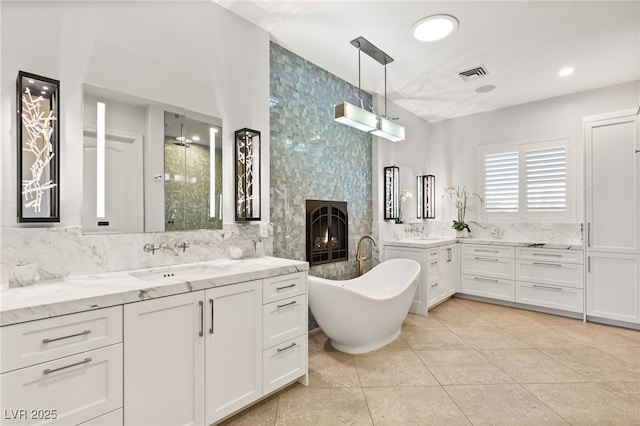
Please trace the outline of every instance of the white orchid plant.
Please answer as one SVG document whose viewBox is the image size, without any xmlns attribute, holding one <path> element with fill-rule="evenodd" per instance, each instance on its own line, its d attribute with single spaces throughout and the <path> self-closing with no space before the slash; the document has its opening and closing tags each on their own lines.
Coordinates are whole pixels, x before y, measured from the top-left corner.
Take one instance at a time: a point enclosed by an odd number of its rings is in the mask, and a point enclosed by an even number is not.
<svg viewBox="0 0 640 426">
<path fill-rule="evenodd" d="M 413 193 L 406 189 L 401 189 L 400 192 L 400 203 L 398 207 L 399 207 L 399 216 L 397 220 L 396 219 L 396 223 L 402 223 L 402 203 L 409 199 L 413 199 Z"/>
<path fill-rule="evenodd" d="M 444 189 L 442 197 L 449 197 L 453 202 L 454 207 L 457 209 L 457 220 L 453 220 L 452 228 L 458 231 L 461 231 L 465 229 L 470 232 L 469 226 L 465 222 L 465 216 L 467 211 L 472 210 L 468 203 L 469 198 L 473 197 L 477 197 L 480 202 L 484 202 L 484 198 L 483 194 L 477 191 L 473 191 L 467 190 L 466 186 L 449 186 Z"/>
</svg>

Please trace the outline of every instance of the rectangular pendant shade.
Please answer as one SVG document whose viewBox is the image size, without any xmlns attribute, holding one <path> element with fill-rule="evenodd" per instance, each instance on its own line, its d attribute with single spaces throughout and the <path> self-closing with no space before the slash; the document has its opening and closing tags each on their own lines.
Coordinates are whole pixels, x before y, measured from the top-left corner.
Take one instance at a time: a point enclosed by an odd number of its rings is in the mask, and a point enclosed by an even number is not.
<svg viewBox="0 0 640 426">
<path fill-rule="evenodd" d="M 372 134 L 389 140 L 395 142 L 401 141 L 405 139 L 405 129 L 403 126 L 396 123 L 383 117 L 379 117 L 377 125 L 377 128 L 371 131 Z"/>
<path fill-rule="evenodd" d="M 341 123 L 367 132 L 375 130 L 377 125 L 378 117 L 373 113 L 346 102 L 335 106 L 334 107 L 334 120 Z"/>
</svg>

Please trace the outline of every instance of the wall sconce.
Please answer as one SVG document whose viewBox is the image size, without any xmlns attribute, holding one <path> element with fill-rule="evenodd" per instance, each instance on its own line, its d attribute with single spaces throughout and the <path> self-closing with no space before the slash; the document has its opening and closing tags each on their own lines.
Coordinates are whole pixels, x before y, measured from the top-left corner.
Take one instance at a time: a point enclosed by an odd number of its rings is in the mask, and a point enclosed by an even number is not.
<svg viewBox="0 0 640 426">
<path fill-rule="evenodd" d="M 435 175 L 425 175 L 420 178 L 422 178 L 422 191 L 423 195 L 422 210 L 423 208 L 422 217 L 424 219 L 435 219 Z"/>
<path fill-rule="evenodd" d="M 236 221 L 241 221 L 260 220 L 260 132 L 246 128 L 244 128 L 235 132 L 235 174 L 236 212 L 235 217 Z"/>
<path fill-rule="evenodd" d="M 395 166 L 384 167 L 384 220 L 399 220 L 399 167 Z"/>
<path fill-rule="evenodd" d="M 17 77 L 17 161 L 17 222 L 60 222 L 59 195 L 59 110 L 59 81 L 25 72 L 20 70 Z"/>
<path fill-rule="evenodd" d="M 417 206 L 416 216 L 417 220 L 422 218 L 423 210 L 423 176 L 418 175 L 416 178 L 417 179 L 416 188 L 416 208 Z"/>
</svg>

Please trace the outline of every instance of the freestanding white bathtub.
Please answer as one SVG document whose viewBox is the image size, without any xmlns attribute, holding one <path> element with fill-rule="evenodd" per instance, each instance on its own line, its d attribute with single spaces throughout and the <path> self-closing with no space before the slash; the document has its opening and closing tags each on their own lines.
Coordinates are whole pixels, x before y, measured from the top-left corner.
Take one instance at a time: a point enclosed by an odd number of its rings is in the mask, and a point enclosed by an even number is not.
<svg viewBox="0 0 640 426">
<path fill-rule="evenodd" d="M 308 276 L 309 290 L 309 304 L 313 315 L 324 332 L 329 338 L 333 347 L 339 351 L 356 354 L 372 351 L 382 347 L 394 340 L 400 333 L 401 326 L 409 310 L 417 288 L 417 280 L 420 270 L 420 263 L 409 259 L 393 259 L 381 263 L 362 276 L 353 279 L 341 281 L 330 280 L 313 276 Z"/>
</svg>

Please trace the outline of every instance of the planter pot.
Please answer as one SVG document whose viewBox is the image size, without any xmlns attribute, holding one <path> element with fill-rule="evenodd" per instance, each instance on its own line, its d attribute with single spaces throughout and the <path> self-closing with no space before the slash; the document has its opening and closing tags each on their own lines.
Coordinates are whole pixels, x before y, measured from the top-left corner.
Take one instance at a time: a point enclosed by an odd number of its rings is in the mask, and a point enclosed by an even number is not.
<svg viewBox="0 0 640 426">
<path fill-rule="evenodd" d="M 464 230 L 456 230 L 456 238 L 469 238 L 470 236 L 470 234 L 468 230 L 466 229 L 462 229 Z"/>
</svg>

